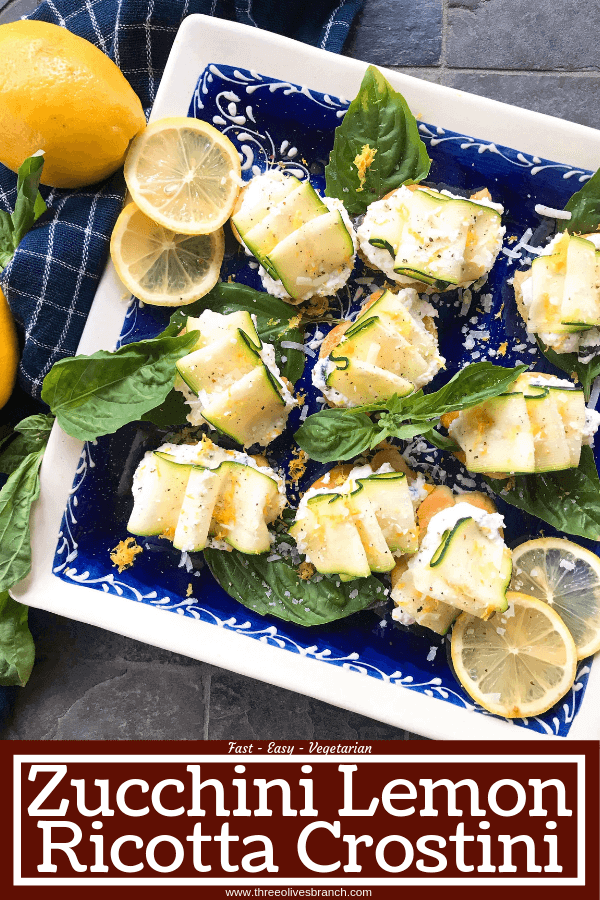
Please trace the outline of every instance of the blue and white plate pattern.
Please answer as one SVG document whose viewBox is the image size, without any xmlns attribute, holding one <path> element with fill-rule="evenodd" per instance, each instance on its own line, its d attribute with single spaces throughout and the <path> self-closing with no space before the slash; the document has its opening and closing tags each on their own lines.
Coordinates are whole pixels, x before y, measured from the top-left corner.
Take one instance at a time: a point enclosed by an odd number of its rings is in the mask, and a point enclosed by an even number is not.
<svg viewBox="0 0 600 900">
<path fill-rule="evenodd" d="M 275 619 L 264 618 L 239 605 L 220 588 L 199 556 L 190 557 L 175 550 L 167 542 L 149 538 L 132 568 L 117 575 L 108 554 L 127 535 L 126 524 L 132 506 L 131 485 L 133 473 L 144 452 L 160 443 L 162 433 L 148 423 L 130 426 L 84 447 L 60 530 L 53 571 L 60 578 L 193 619 L 198 619 L 289 651 L 330 663 L 362 676 L 373 677 L 487 716 L 466 694 L 453 676 L 448 660 L 448 641 L 423 630 L 410 630 L 392 623 L 388 610 L 367 611 L 328 625 L 307 629 Z M 441 351 L 448 361 L 443 380 L 471 360 L 491 359 L 510 366 L 522 361 L 553 372 L 528 338 L 516 311 L 510 281 L 516 266 L 522 265 L 553 228 L 553 222 L 535 213 L 536 203 L 559 209 L 592 173 L 420 122 L 419 128 L 433 162 L 428 182 L 466 191 L 488 186 L 494 200 L 505 205 L 505 245 L 488 280 L 480 290 L 452 292 L 432 299 L 437 308 Z M 310 178 L 317 190 L 324 190 L 324 170 L 333 141 L 333 133 L 347 109 L 347 101 L 245 70 L 210 64 L 199 77 L 188 114 L 211 122 L 231 139 L 240 152 L 244 179 L 275 166 L 301 178 Z M 580 706 L 590 672 L 591 660 L 580 662 L 576 681 L 569 694 L 545 715 L 529 720 L 513 720 L 514 726 L 549 735 L 566 735 Z M 414 468 L 463 489 L 486 489 L 453 458 L 417 438 L 406 453 Z M 168 311 L 139 305 L 134 299 L 127 311 L 120 340 L 125 343 L 157 334 L 168 322 Z M 337 300 L 340 315 L 355 312 L 371 289 L 383 284 L 383 279 L 359 266 Z M 223 276 L 262 289 L 256 266 L 228 233 Z M 541 533 L 543 523 L 500 502 L 512 544 Z M 310 382 L 312 358 L 327 327 L 317 324 L 307 336 L 307 366 L 298 388 L 307 394 L 308 413 L 321 408 Z M 285 465 L 301 413 L 294 410 L 286 433 L 268 449 L 275 464 Z M 311 463 L 301 487 L 306 487 L 323 468 Z M 544 525 L 544 534 L 556 533 Z M 580 541 L 597 552 L 592 543 Z"/>
</svg>

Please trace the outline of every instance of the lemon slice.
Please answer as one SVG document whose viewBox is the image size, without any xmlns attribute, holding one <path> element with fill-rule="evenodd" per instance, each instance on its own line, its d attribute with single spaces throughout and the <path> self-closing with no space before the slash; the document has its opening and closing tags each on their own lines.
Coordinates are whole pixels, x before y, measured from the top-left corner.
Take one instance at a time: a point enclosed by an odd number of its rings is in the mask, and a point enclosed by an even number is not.
<svg viewBox="0 0 600 900">
<path fill-rule="evenodd" d="M 543 600 L 550 604 L 561 617 L 571 632 L 577 648 L 578 658 L 582 659 L 600 650 L 600 558 L 591 552 L 568 540 L 556 538 L 540 538 L 523 543 L 513 551 L 513 571 L 511 588 Z"/>
<path fill-rule="evenodd" d="M 132 143 L 125 162 L 124 174 L 132 198 L 139 208 L 153 220 L 178 233 L 205 234 L 219 229 L 231 215 L 239 189 L 241 171 L 239 155 L 229 139 L 208 123 L 194 118 L 179 117 L 158 120 L 150 124 Z"/>
<path fill-rule="evenodd" d="M 111 238 L 111 256 L 116 270 L 122 282 L 134 296 L 148 304 L 164 306 L 186 305 L 206 295 L 215 285 L 219 277 L 224 251 L 224 237 L 222 229 L 206 235 L 192 235 L 176 233 L 153 221 L 141 212 L 134 203 L 129 203 L 117 219 Z"/>
<path fill-rule="evenodd" d="M 505 612 L 496 614 L 487 622 L 463 612 L 454 624 L 451 645 L 452 660 L 457 677 L 470 696 L 489 712 L 508 718 L 537 716 L 552 707 L 572 686 L 576 675 L 577 653 L 573 639 L 563 620 L 547 603 L 521 593 L 509 592 L 507 598 L 509 605 Z"/>
</svg>

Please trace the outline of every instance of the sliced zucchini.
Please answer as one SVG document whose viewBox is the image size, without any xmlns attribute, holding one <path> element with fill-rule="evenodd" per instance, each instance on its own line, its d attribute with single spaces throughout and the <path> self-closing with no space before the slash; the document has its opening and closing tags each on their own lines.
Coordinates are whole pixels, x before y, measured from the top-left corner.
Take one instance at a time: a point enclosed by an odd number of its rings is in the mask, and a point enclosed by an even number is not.
<svg viewBox="0 0 600 900">
<path fill-rule="evenodd" d="M 241 552 L 251 554 L 259 554 L 269 550 L 271 543 L 267 525 L 266 510 L 278 496 L 277 484 L 272 478 L 250 466 L 235 462 L 226 462 L 221 465 L 228 469 L 228 480 L 213 510 L 214 529 L 217 537 Z"/>
<path fill-rule="evenodd" d="M 176 365 L 179 375 L 192 391 L 197 394 L 203 391 L 210 393 L 216 390 L 222 390 L 225 384 L 232 383 L 262 364 L 259 353 L 246 334 L 238 329 L 237 334 L 230 334 L 183 357 Z"/>
<path fill-rule="evenodd" d="M 389 328 L 380 317 L 375 316 L 356 322 L 346 333 L 335 351 L 337 355 L 365 361 L 414 383 L 427 372 L 429 365 L 417 349 L 413 347 L 405 337 Z"/>
<path fill-rule="evenodd" d="M 187 317 L 185 331 L 190 332 L 197 329 L 200 333 L 198 340 L 190 352 L 194 351 L 226 337 L 234 335 L 240 330 L 247 334 L 254 345 L 260 346 L 260 340 L 250 313 L 245 311 L 237 311 L 226 315 L 214 312 L 206 309 L 199 318 Z"/>
<path fill-rule="evenodd" d="M 532 285 L 532 300 L 528 310 L 528 329 L 534 332 L 568 333 L 579 329 L 575 326 L 562 323 L 562 306 L 566 269 L 566 253 L 558 252 L 550 255 L 540 256 L 533 260 L 531 271 Z"/>
<path fill-rule="evenodd" d="M 487 249 L 493 253 L 497 252 L 501 225 L 501 215 L 492 208 L 469 201 L 477 208 L 474 212 L 475 219 L 472 223 L 467 237 L 464 256 L 463 273 L 463 281 L 468 282 L 475 281 L 487 271 L 488 265 L 487 259 L 480 260 L 482 249 Z"/>
<path fill-rule="evenodd" d="M 309 221 L 329 211 L 321 199 L 316 193 L 309 182 L 302 182 L 275 207 L 257 224 L 248 231 L 240 232 L 241 237 L 248 248 L 260 262 L 269 266 L 268 256 L 278 243 Z"/>
<path fill-rule="evenodd" d="M 391 596 L 396 606 L 416 620 L 417 625 L 428 628 L 443 637 L 453 623 L 461 612 L 459 608 L 422 594 L 415 589 L 413 571 L 407 568 L 406 560 L 399 560 L 391 575 L 392 583 Z M 391 617 L 396 618 L 393 612 Z"/>
<path fill-rule="evenodd" d="M 565 325 L 573 325 L 582 330 L 600 324 L 600 291 L 596 279 L 596 263 L 597 255 L 595 247 L 591 242 L 575 235 L 570 235 L 566 257 L 566 270 L 564 282 L 564 289 L 560 313 L 561 322 Z"/>
<path fill-rule="evenodd" d="M 511 553 L 503 543 L 490 540 L 472 517 L 460 518 L 443 537 L 429 565 L 412 568 L 415 588 L 421 593 L 485 619 L 495 612 L 504 611 L 507 607 L 506 594 L 512 571 Z"/>
<path fill-rule="evenodd" d="M 366 482 L 362 481 L 356 490 L 347 496 L 347 505 L 352 514 L 368 563 L 371 572 L 390 572 L 396 563 L 387 543 L 372 504 L 365 488 Z"/>
<path fill-rule="evenodd" d="M 384 370 L 370 363 L 356 359 L 340 358 L 331 356 L 333 360 L 340 365 L 327 376 L 327 385 L 342 394 L 352 405 L 360 405 L 387 399 L 396 394 L 401 397 L 410 394 L 414 389 L 414 385 L 406 379 Z"/>
<path fill-rule="evenodd" d="M 169 534 L 176 528 L 192 466 L 176 462 L 163 453 L 155 452 L 146 455 L 136 471 L 133 487 L 134 505 L 127 527 L 130 533 L 142 536 Z"/>
<path fill-rule="evenodd" d="M 564 427 L 565 436 L 569 450 L 570 460 L 570 466 L 575 467 L 579 466 L 582 444 L 582 434 L 586 419 L 586 408 L 583 390 L 573 389 L 550 385 L 549 389 L 554 399 Z"/>
<path fill-rule="evenodd" d="M 265 445 L 273 439 L 286 410 L 285 402 L 281 396 L 279 386 L 269 371 L 261 364 L 244 375 L 227 389 L 219 393 L 211 394 L 202 411 L 203 418 L 213 426 L 231 437 L 243 446 L 250 446 L 255 443 Z"/>
<path fill-rule="evenodd" d="M 241 236 L 264 219 L 273 207 L 296 189 L 300 184 L 299 180 L 293 176 L 277 173 L 274 178 L 274 173 L 266 173 L 257 177 L 264 186 L 262 195 L 255 204 L 243 211 L 241 209 L 232 216 L 232 222 L 238 232 Z M 252 179 L 249 185 L 256 180 Z"/>
<path fill-rule="evenodd" d="M 425 191 L 413 191 L 409 211 L 409 218 L 396 257 L 394 269 L 397 273 L 432 284 L 459 284 L 463 279 L 463 263 L 468 233 L 474 218 L 473 205 L 467 201 L 451 200 L 441 195 L 435 196 Z"/>
<path fill-rule="evenodd" d="M 368 559 L 352 514 L 347 506 L 345 496 L 338 494 L 319 494 L 309 499 L 302 519 L 293 525 L 290 532 L 317 570 L 324 574 L 338 574 L 346 580 L 361 577 L 367 577 L 370 573 Z"/>
<path fill-rule="evenodd" d="M 417 550 L 418 539 L 413 506 L 407 479 L 404 473 L 400 472 L 375 473 L 375 474 L 359 481 L 366 496 L 368 497 L 387 545 L 392 553 L 413 553 Z"/>
<path fill-rule="evenodd" d="M 188 552 L 198 552 L 204 550 L 209 539 L 215 504 L 225 487 L 226 482 L 230 476 L 230 463 L 223 462 L 216 470 L 195 465 L 191 470 L 183 502 L 174 533 L 173 544 L 175 548 Z"/>
<path fill-rule="evenodd" d="M 317 216 L 296 230 L 286 238 L 278 243 L 266 258 L 290 297 L 296 300 L 301 300 L 314 290 L 316 280 L 329 278 L 332 273 L 350 265 L 354 254 L 353 241 L 338 210 Z"/>
<path fill-rule="evenodd" d="M 504 394 L 471 408 L 461 411 L 456 419 L 450 425 L 449 432 L 465 453 L 465 464 L 470 471 L 477 472 L 527 473 L 535 471 L 535 451 L 532 431 L 527 412 L 527 405 L 522 393 Z"/>
<path fill-rule="evenodd" d="M 563 420 L 558 410 L 553 392 L 547 391 L 543 394 L 536 396 L 524 396 L 533 437 L 535 457 L 535 472 L 555 471 L 569 468 L 571 464 L 571 455 L 565 432 Z"/>
</svg>

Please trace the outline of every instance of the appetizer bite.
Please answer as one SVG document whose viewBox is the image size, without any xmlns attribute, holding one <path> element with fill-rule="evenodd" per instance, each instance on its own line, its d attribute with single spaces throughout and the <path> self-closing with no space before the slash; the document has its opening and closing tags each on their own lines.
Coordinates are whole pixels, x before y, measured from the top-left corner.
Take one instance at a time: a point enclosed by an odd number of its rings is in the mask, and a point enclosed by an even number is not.
<svg viewBox="0 0 600 900">
<path fill-rule="evenodd" d="M 428 286 L 429 291 L 444 291 L 468 286 L 490 271 L 500 249 L 505 229 L 501 224 L 502 206 L 492 202 L 487 190 L 481 191 L 468 199 L 426 187 L 405 185 L 368 207 L 363 221 L 357 230 L 360 252 L 370 265 L 383 271 L 389 279 L 405 284 L 417 282 Z"/>
<path fill-rule="evenodd" d="M 313 484 L 302 497 L 290 533 L 295 540 L 299 551 L 321 574 L 337 574 L 343 582 L 369 575 L 373 572 L 389 572 L 395 567 L 395 555 L 414 552 L 417 547 L 417 534 L 412 497 L 421 490 L 421 479 L 410 485 L 406 472 L 396 470 L 388 461 L 380 465 L 377 455 L 372 463 L 353 467 L 349 464 L 337 466 Z"/>
<path fill-rule="evenodd" d="M 236 237 L 259 262 L 261 280 L 266 291 L 291 303 L 298 304 L 314 296 L 331 296 L 345 285 L 353 269 L 356 248 L 353 228 L 342 202 L 338 199 L 319 196 L 308 181 L 302 181 L 275 168 L 253 178 L 240 192 L 232 220 Z"/>
<path fill-rule="evenodd" d="M 478 405 L 442 418 L 450 434 L 463 451 L 466 469 L 475 472 L 502 475 L 556 471 L 579 466 L 582 444 L 591 444 L 600 420 L 600 414 L 586 408 L 583 391 L 567 380 L 543 373 L 528 372 L 520 375 L 512 385 L 510 391 Z"/>
<path fill-rule="evenodd" d="M 289 412 L 297 403 L 291 392 L 291 386 L 281 374 L 276 364 L 274 346 L 261 342 L 251 313 L 241 311 L 224 315 L 206 309 L 198 318 L 188 317 L 184 331 L 198 330 L 200 335 L 193 349 L 177 363 L 177 378 L 174 386 L 183 393 L 191 409 L 186 419 L 193 425 L 206 423 L 231 437 L 244 447 L 256 444 L 266 446 L 284 430 Z"/>
<path fill-rule="evenodd" d="M 429 303 L 420 299 L 415 289 L 405 289 L 396 294 L 389 290 L 372 294 L 354 322 L 347 320 L 332 330 L 321 346 L 320 357 L 312 373 L 313 385 L 323 393 L 330 405 L 347 407 L 371 403 L 397 395 L 404 396 L 430 382 L 446 362 L 439 354 L 437 332 L 433 318 L 435 311 Z"/>
<path fill-rule="evenodd" d="M 205 437 L 197 444 L 163 444 L 157 450 L 146 453 L 135 472 L 132 489 L 134 506 L 127 528 L 130 533 L 142 536 L 158 536 L 170 540 L 177 549 L 188 552 L 197 552 L 209 547 L 224 549 L 235 548 L 246 554 L 260 554 L 269 550 L 273 538 L 266 527 L 277 518 L 287 504 L 283 478 L 261 460 L 237 451 L 223 449 Z"/>
<path fill-rule="evenodd" d="M 586 349 L 597 353 L 600 342 L 600 234 L 576 235 L 565 232 L 555 237 L 534 261 L 529 269 L 515 273 L 514 284 L 517 306 L 529 332 L 538 335 L 545 345 L 560 353 L 579 351 L 584 355 Z"/>
<path fill-rule="evenodd" d="M 396 607 L 392 614 L 394 619 L 406 625 L 417 623 L 443 636 L 462 610 L 483 619 L 507 608 L 506 595 L 512 572 L 511 554 L 502 537 L 503 517 L 498 514 L 490 498 L 478 492 L 466 493 L 455 496 L 447 486 L 437 486 L 417 508 L 419 547 L 415 555 L 398 561 L 392 573 L 392 597 Z"/>
</svg>

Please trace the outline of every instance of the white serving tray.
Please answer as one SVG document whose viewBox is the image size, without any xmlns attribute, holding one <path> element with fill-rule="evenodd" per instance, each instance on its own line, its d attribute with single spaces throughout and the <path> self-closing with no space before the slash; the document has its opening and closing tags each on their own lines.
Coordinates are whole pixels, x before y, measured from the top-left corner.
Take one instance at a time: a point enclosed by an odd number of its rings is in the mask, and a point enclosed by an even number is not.
<svg viewBox="0 0 600 900">
<path fill-rule="evenodd" d="M 33 565 L 30 575 L 11 590 L 12 596 L 24 603 L 76 619 L 346 708 L 419 734 L 436 739 L 545 739 L 540 735 L 492 717 L 484 716 L 403 688 L 262 643 L 207 623 L 161 611 L 144 604 L 65 582 L 51 573 L 60 525 L 83 444 L 69 437 L 55 423 L 41 469 L 41 494 L 32 514 Z M 175 39 L 150 118 L 187 114 L 197 79 L 208 63 L 221 63 L 250 69 L 325 93 L 350 98 L 356 95 L 365 70 L 365 63 L 345 58 L 258 29 L 194 14 L 184 20 Z M 434 84 L 384 69 L 390 84 L 403 93 L 415 115 L 429 123 L 559 162 L 594 170 L 600 161 L 600 131 Z M 124 290 L 109 262 L 101 281 L 77 352 L 89 354 L 99 349 L 114 349 L 126 312 Z M 600 739 L 600 664 L 593 666 L 582 705 L 566 739 Z"/>
</svg>

